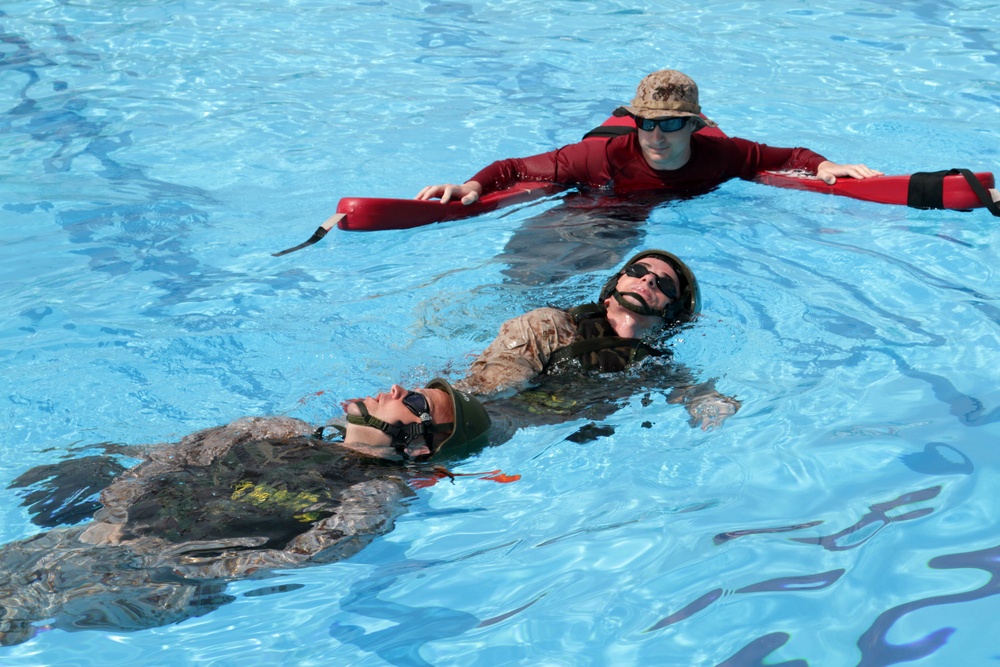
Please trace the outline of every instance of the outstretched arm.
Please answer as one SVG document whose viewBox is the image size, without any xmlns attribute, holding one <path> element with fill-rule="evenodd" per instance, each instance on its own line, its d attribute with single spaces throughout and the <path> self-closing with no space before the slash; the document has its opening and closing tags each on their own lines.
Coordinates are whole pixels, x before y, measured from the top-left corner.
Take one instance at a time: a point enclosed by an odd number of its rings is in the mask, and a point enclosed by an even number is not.
<svg viewBox="0 0 1000 667">
<path fill-rule="evenodd" d="M 418 193 L 415 199 L 422 200 L 439 198 L 442 204 L 458 198 L 466 205 L 474 203 L 483 195 L 506 189 L 519 182 L 543 182 L 558 183 L 567 186 L 588 182 L 587 167 L 590 162 L 596 160 L 600 162 L 603 155 L 604 142 L 581 142 L 558 150 L 523 158 L 512 158 L 495 161 L 475 174 L 464 184 L 444 184 L 427 186 Z"/>
<path fill-rule="evenodd" d="M 863 164 L 838 164 L 809 149 L 800 147 L 792 148 L 784 148 L 774 147 L 737 138 L 731 138 L 731 145 L 737 150 L 743 165 L 740 177 L 751 181 L 760 171 L 786 171 L 803 170 L 816 174 L 818 178 L 830 185 L 836 182 L 837 177 L 848 177 L 860 179 L 883 175 L 883 172 L 872 169 Z"/>
</svg>

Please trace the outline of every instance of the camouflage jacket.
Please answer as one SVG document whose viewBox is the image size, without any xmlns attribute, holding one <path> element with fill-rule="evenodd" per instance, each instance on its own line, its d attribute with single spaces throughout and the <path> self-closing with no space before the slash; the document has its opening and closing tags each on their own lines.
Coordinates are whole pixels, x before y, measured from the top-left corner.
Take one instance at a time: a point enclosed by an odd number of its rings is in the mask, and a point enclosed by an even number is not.
<svg viewBox="0 0 1000 667">
<path fill-rule="evenodd" d="M 620 372 L 641 358 L 663 354 L 638 339 L 618 337 L 606 318 L 604 308 L 596 304 L 587 304 L 567 311 L 554 308 L 540 308 L 504 322 L 497 337 L 472 364 L 465 378 L 456 384 L 458 388 L 482 395 L 510 391 L 520 391 L 532 385 L 537 376 L 549 370 L 554 364 L 571 359 L 577 359 L 585 369 L 606 372 Z"/>
</svg>

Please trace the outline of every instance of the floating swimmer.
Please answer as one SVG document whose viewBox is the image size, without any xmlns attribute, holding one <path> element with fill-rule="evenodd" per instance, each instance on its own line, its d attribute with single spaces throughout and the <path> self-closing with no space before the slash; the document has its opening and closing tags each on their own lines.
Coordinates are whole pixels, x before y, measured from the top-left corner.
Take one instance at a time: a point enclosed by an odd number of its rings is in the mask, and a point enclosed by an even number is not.
<svg viewBox="0 0 1000 667">
<path fill-rule="evenodd" d="M 410 392 L 396 384 L 386 393 L 346 402 L 347 421 L 342 438 L 324 439 L 313 425 L 292 418 L 247 418 L 189 435 L 176 444 L 152 449 L 142 463 L 120 474 L 101 494 L 101 509 L 84 525 L 55 529 L 0 548 L 0 645 L 23 643 L 44 627 L 68 630 L 97 629 L 124 631 L 160 626 L 205 613 L 233 599 L 223 593 L 226 581 L 266 575 L 270 570 L 333 562 L 354 555 L 376 537 L 390 531 L 413 492 L 407 481 L 416 477 L 427 477 L 432 468 L 421 463 L 452 459 L 485 444 L 491 421 L 479 400 L 437 378 L 424 387 Z"/>
<path fill-rule="evenodd" d="M 675 255 L 667 251 L 651 249 L 636 254 L 611 276 L 602 289 L 597 302 L 568 309 L 540 308 L 504 322 L 497 337 L 473 362 L 465 378 L 455 385 L 461 389 L 488 397 L 523 391 L 538 384 L 568 362 L 578 362 L 584 369 L 602 372 L 622 372 L 647 357 L 667 356 L 669 352 L 650 343 L 649 339 L 671 331 L 694 318 L 700 307 L 700 294 L 697 281 L 691 269 Z M 697 383 L 687 371 L 675 368 L 671 377 L 662 379 L 660 386 L 673 386 L 672 402 L 684 403 L 694 424 L 706 429 L 717 427 L 740 408 L 739 402 L 716 392 L 710 383 Z"/>
</svg>

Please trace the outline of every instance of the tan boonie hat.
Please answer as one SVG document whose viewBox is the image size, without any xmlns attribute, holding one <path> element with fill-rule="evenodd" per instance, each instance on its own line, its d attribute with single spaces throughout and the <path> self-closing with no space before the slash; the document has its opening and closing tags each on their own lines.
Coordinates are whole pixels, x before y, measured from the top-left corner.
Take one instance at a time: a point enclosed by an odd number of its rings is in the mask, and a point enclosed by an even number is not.
<svg viewBox="0 0 1000 667">
<path fill-rule="evenodd" d="M 669 117 L 687 116 L 696 119 L 696 130 L 704 126 L 717 127 L 716 123 L 699 115 L 701 110 L 697 85 L 690 77 L 676 70 L 660 70 L 644 77 L 638 87 L 631 105 L 623 107 L 632 115 L 650 119 Z"/>
</svg>

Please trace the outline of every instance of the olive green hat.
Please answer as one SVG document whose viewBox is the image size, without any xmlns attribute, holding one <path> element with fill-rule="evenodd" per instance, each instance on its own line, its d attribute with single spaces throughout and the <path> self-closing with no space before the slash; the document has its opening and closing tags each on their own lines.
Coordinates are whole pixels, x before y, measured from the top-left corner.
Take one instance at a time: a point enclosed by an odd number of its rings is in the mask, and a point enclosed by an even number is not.
<svg viewBox="0 0 1000 667">
<path fill-rule="evenodd" d="M 689 321 L 700 309 L 700 292 L 697 281 L 691 269 L 675 255 L 664 250 L 650 249 L 639 253 L 630 258 L 605 284 L 600 293 L 599 301 L 603 302 L 617 293 L 617 283 L 628 267 L 645 258 L 651 257 L 662 260 L 673 268 L 680 282 L 679 287 L 678 297 L 671 301 L 660 313 L 645 313 L 635 310 L 641 314 L 655 314 L 661 316 L 669 324 Z"/>
<path fill-rule="evenodd" d="M 450 435 L 439 445 L 435 448 L 434 456 L 448 448 L 449 454 L 461 448 L 468 448 L 471 444 L 475 444 L 487 434 L 491 424 L 491 419 L 482 404 L 470 394 L 453 388 L 447 381 L 441 378 L 435 378 L 427 384 L 426 388 L 440 389 L 446 392 L 451 398 L 454 411 L 453 429 Z"/>
</svg>

